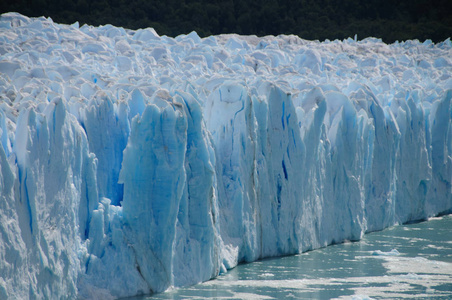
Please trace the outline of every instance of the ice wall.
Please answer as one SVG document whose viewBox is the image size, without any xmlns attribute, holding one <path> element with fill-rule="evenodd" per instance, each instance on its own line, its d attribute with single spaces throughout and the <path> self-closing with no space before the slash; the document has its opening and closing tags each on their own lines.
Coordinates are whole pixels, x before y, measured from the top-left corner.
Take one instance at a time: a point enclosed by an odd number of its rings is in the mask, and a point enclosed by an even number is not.
<svg viewBox="0 0 452 300">
<path fill-rule="evenodd" d="M 174 38 L 158 35 L 152 28 L 133 31 L 108 25 L 99 27 L 57 24 L 47 18 L 30 18 L 10 12 L 0 17 L 0 299 L 82 298 L 112 298 L 157 292 L 210 279 L 242 262 L 273 256 L 292 254 L 347 240 L 359 240 L 365 232 L 382 229 L 395 224 L 423 219 L 452 210 L 452 44 L 449 39 L 441 43 L 409 41 L 387 45 L 376 39 L 312 42 L 293 36 L 262 37 L 229 35 L 213 36 L 202 39 L 194 32 Z"/>
</svg>

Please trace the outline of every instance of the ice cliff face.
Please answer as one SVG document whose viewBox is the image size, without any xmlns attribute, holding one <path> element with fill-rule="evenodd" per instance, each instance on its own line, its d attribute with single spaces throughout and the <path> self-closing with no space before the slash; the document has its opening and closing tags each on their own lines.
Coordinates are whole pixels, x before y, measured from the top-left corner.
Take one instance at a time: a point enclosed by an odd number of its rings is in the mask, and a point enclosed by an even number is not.
<svg viewBox="0 0 452 300">
<path fill-rule="evenodd" d="M 109 25 L 98 27 L 56 24 L 45 18 L 32 19 L 10 12 L 0 17 L 0 298 L 111 298 L 163 291 L 168 288 L 192 284 L 210 279 L 242 262 L 272 256 L 297 253 L 347 239 L 359 240 L 365 232 L 452 211 L 452 61 L 452 44 L 449 39 L 441 43 L 410 41 L 387 45 L 376 39 L 311 42 L 292 36 L 264 37 L 225 35 L 200 39 L 196 33 L 169 38 L 149 29 L 131 31 Z"/>
</svg>

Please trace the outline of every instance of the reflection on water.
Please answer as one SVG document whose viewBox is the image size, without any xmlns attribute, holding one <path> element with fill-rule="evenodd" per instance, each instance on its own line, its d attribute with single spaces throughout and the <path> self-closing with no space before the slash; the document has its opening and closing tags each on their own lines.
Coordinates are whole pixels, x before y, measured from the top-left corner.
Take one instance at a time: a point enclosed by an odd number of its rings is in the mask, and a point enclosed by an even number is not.
<svg viewBox="0 0 452 300">
<path fill-rule="evenodd" d="M 256 299 L 350 299 L 386 299 L 390 298 L 445 299 L 452 299 L 452 215 L 433 219 L 428 222 L 394 227 L 380 232 L 368 234 L 359 242 L 336 245 L 294 256 L 270 259 L 239 266 L 217 279 L 191 287 L 168 292 L 149 297 L 143 297 L 134 299 Z"/>
</svg>

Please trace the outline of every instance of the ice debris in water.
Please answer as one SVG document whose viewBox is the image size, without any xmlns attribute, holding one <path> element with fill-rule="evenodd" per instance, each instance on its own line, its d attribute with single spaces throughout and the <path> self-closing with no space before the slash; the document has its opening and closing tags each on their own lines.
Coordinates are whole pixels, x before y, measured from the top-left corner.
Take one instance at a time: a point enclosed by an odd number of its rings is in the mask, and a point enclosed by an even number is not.
<svg viewBox="0 0 452 300">
<path fill-rule="evenodd" d="M 129 30 L 108 25 L 96 27 L 58 24 L 47 18 L 31 18 L 15 13 L 5 13 L 0 21 L 0 299 L 51 298 L 115 298 L 155 292 L 208 280 L 240 263 L 267 257 L 297 253 L 346 240 L 359 240 L 365 232 L 383 229 L 394 224 L 423 219 L 452 210 L 452 148 L 451 106 L 452 90 L 452 46 L 450 38 L 441 43 L 409 41 L 386 44 L 374 38 L 318 42 L 285 35 L 260 37 L 229 34 L 201 38 L 194 32 L 174 38 L 159 35 L 152 29 Z"/>
<path fill-rule="evenodd" d="M 397 249 L 393 249 L 390 251 L 385 252 L 380 250 L 376 250 L 372 252 L 372 255 L 377 256 L 399 256 L 400 254 L 398 250 Z"/>
</svg>

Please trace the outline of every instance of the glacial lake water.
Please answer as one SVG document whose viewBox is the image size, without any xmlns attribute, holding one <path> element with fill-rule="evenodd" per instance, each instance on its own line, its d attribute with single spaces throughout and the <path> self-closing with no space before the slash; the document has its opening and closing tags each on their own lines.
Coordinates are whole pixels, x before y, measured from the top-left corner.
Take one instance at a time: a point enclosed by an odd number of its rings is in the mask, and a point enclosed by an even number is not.
<svg viewBox="0 0 452 300">
<path fill-rule="evenodd" d="M 361 241 L 334 245 L 298 255 L 264 260 L 248 264 L 240 265 L 226 274 L 210 281 L 190 287 L 171 291 L 151 296 L 135 298 L 134 299 L 305 299 L 452 299 L 452 215 L 431 219 L 427 222 L 397 226 L 378 232 L 367 234 Z"/>
</svg>

